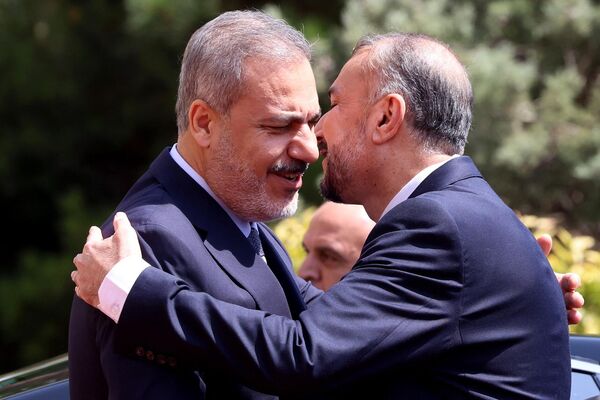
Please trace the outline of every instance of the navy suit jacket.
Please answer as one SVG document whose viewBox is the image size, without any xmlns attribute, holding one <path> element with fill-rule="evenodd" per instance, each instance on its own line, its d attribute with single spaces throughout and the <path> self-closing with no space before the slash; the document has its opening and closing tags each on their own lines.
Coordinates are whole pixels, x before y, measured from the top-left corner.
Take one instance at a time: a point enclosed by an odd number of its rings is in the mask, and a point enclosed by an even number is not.
<svg viewBox="0 0 600 400">
<path fill-rule="evenodd" d="M 270 268 L 254 252 L 248 241 L 222 208 L 174 162 L 167 149 L 160 154 L 147 171 L 133 186 L 116 209 L 126 211 L 139 236 L 144 258 L 163 271 L 186 281 L 189 289 L 208 293 L 218 299 L 250 309 L 255 309 L 295 319 L 305 308 L 303 298 L 318 295 L 318 291 L 293 275 L 289 258 L 282 245 L 264 224 L 258 224 L 262 243 Z M 71 396 L 75 399 L 109 398 L 114 399 L 157 398 L 271 399 L 275 396 L 259 393 L 243 386 L 229 374 L 218 372 L 211 368 L 211 363 L 188 365 L 174 354 L 163 353 L 159 347 L 137 345 L 132 349 L 133 357 L 117 354 L 114 350 L 115 325 L 113 321 L 75 297 L 72 306 L 69 339 L 69 361 Z M 105 236 L 112 234 L 112 215 L 106 222 L 103 231 Z M 148 333 L 154 330 L 155 318 L 150 316 Z"/>
<path fill-rule="evenodd" d="M 345 278 L 308 307 L 297 320 L 242 308 L 190 290 L 180 279 L 148 268 L 135 284 L 124 307 L 116 332 L 116 343 L 121 352 L 129 351 L 143 340 L 145 345 L 184 358 L 189 362 L 211 363 L 217 368 L 229 371 L 255 387 L 295 397 L 362 399 L 519 399 L 568 399 L 570 390 L 570 367 L 567 324 L 563 299 L 554 274 L 532 235 L 487 184 L 468 157 L 459 157 L 448 162 L 430 175 L 409 198 L 381 218 L 367 239 L 359 261 Z"/>
</svg>

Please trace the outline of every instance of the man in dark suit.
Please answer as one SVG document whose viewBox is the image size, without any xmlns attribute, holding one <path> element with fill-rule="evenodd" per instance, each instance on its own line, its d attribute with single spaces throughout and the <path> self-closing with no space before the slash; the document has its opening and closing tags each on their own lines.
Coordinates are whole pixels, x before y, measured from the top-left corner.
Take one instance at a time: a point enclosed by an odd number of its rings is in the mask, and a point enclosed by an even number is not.
<svg viewBox="0 0 600 400">
<path fill-rule="evenodd" d="M 120 352 L 130 352 L 137 347 L 159 349 L 190 365 L 207 363 L 233 374 L 259 389 L 297 396 L 336 398 L 417 399 L 515 398 L 568 399 L 570 375 L 567 323 L 559 287 L 546 260 L 530 233 L 492 190 L 469 158 L 461 156 L 471 123 L 472 90 L 464 68 L 445 45 L 427 37 L 404 33 L 362 38 L 329 91 L 332 108 L 322 119 L 318 131 L 325 175 L 321 190 L 332 200 L 363 204 L 370 217 L 377 222 L 351 272 L 324 294 L 309 304 L 296 320 L 266 312 L 250 310 L 189 290 L 183 281 L 153 268 L 144 268 L 128 295 L 114 337 Z M 84 252 L 74 259 L 78 272 L 73 274 L 77 293 L 88 301 L 98 291 L 93 282 L 123 256 L 134 255 L 136 239 L 123 214 L 115 221 L 119 235 L 105 240 L 93 229 Z"/>
<path fill-rule="evenodd" d="M 306 165 L 317 160 L 318 150 L 312 129 L 320 112 L 314 79 L 310 65 L 310 47 L 303 35 L 285 23 L 258 12 L 232 12 L 221 15 L 198 30 L 190 39 L 183 58 L 177 106 L 179 136 L 176 145 L 163 151 L 129 191 L 115 210 L 127 212 L 139 233 L 143 256 L 161 270 L 186 281 L 190 288 L 243 307 L 296 319 L 305 308 L 304 301 L 320 292 L 293 275 L 288 255 L 268 227 L 260 222 L 293 214 Z M 138 359 L 131 359 L 114 352 L 115 324 L 121 311 L 117 303 L 127 289 L 129 276 L 135 269 L 123 264 L 124 272 L 113 276 L 103 288 L 110 301 L 103 309 L 108 317 L 76 298 L 72 306 L 69 339 L 70 388 L 72 399 L 109 398 L 113 399 L 158 398 L 270 399 L 276 397 L 251 390 L 229 375 L 214 370 L 208 363 L 200 367 L 180 368 L 177 359 L 158 350 L 136 349 Z M 112 216 L 102 230 L 107 235 L 112 234 Z"/>
</svg>

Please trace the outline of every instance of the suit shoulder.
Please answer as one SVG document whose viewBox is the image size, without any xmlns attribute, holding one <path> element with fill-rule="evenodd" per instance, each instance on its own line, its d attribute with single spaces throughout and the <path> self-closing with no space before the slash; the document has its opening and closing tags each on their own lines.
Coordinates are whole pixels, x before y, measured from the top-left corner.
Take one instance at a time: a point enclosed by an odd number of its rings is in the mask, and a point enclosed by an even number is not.
<svg viewBox="0 0 600 400">
<path fill-rule="evenodd" d="M 148 180 L 145 185 L 138 185 L 138 190 L 134 191 L 133 187 L 113 212 L 121 211 L 126 213 L 133 227 L 137 230 L 154 226 L 157 229 L 163 228 L 167 230 L 178 230 L 185 226 L 191 227 L 189 220 L 163 186 L 155 180 Z M 112 233 L 112 220 L 115 214 L 113 213 L 106 219 L 103 225 L 103 232 Z"/>
<path fill-rule="evenodd" d="M 461 236 L 456 221 L 445 205 L 437 199 L 424 196 L 420 196 L 405 201 L 393 208 L 378 221 L 366 240 L 361 257 L 382 256 L 391 260 L 400 258 L 400 254 L 407 254 L 407 259 L 418 253 L 422 254 L 427 248 L 431 254 L 442 252 L 445 258 L 451 258 L 459 264 L 462 252 Z"/>
<path fill-rule="evenodd" d="M 415 198 L 408 199 L 393 208 L 380 219 L 375 228 L 400 229 L 414 228 L 420 226 L 426 227 L 445 223 L 449 224 L 453 231 L 456 229 L 451 211 L 441 197 L 426 194 Z"/>
</svg>

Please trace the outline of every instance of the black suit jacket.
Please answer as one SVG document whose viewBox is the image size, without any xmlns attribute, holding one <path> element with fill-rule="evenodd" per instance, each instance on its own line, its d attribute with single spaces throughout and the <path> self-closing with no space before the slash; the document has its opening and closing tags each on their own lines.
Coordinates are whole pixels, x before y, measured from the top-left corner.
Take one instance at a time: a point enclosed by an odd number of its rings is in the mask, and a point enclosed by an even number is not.
<svg viewBox="0 0 600 400">
<path fill-rule="evenodd" d="M 250 309 L 256 309 L 286 317 L 296 318 L 305 308 L 303 298 L 318 295 L 318 291 L 293 275 L 289 258 L 281 244 L 264 224 L 259 224 L 259 232 L 270 268 L 254 252 L 248 241 L 222 208 L 174 162 L 166 149 L 160 154 L 147 171 L 130 190 L 116 209 L 126 212 L 139 235 L 144 258 L 162 271 L 185 280 L 189 289 L 209 293 L 216 298 Z M 114 352 L 115 323 L 75 297 L 72 307 L 69 340 L 69 361 L 71 394 L 73 399 L 107 398 L 115 399 L 156 398 L 268 399 L 275 396 L 262 394 L 243 386 L 229 374 L 216 372 L 210 362 L 187 364 L 173 353 L 164 352 L 158 347 L 137 345 L 132 350 L 132 359 Z M 112 234 L 112 215 L 103 226 L 104 236 Z M 148 322 L 151 327 L 146 333 L 155 330 L 156 319 L 152 316 Z"/>
<path fill-rule="evenodd" d="M 117 330 L 117 344 L 122 352 L 134 347 L 143 339 L 146 345 L 184 357 L 190 362 L 209 362 L 264 390 L 273 390 L 291 396 L 306 395 L 311 398 L 402 399 L 568 399 L 570 390 L 570 367 L 567 324 L 562 295 L 549 264 L 531 234 L 486 183 L 468 157 L 461 157 L 450 161 L 431 174 L 406 201 L 396 206 L 377 223 L 366 242 L 359 261 L 345 278 L 308 307 L 297 320 L 242 308 L 187 289 L 182 281 L 153 269 L 146 270 L 135 284 L 125 305 Z"/>
</svg>

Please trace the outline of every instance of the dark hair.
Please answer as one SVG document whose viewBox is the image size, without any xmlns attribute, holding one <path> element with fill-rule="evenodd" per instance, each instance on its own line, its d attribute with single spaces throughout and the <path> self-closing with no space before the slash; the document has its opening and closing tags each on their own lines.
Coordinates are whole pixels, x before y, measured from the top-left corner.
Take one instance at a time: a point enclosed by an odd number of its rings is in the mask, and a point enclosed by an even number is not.
<svg viewBox="0 0 600 400">
<path fill-rule="evenodd" d="M 449 154 L 462 154 L 467 141 L 468 133 L 471 125 L 473 96 L 471 87 L 466 70 L 445 44 L 427 36 L 408 33 L 391 33 L 382 35 L 369 35 L 360 39 L 353 51 L 353 55 L 366 48 L 370 51 L 365 66 L 372 76 L 371 100 L 375 101 L 388 94 L 397 93 L 403 96 L 407 104 L 407 118 L 415 134 L 423 144 L 427 150 Z M 432 58 L 430 50 L 439 55 L 440 50 L 448 54 Z"/>
</svg>

